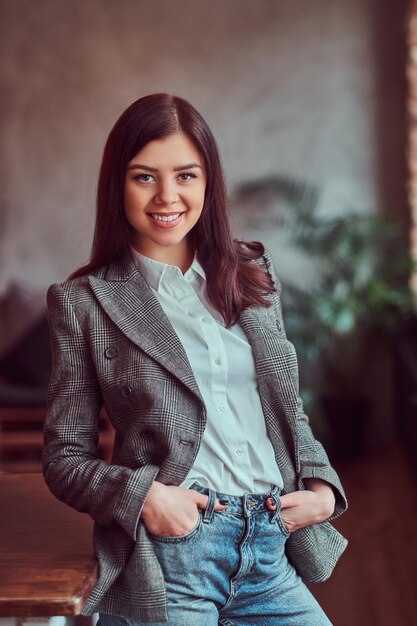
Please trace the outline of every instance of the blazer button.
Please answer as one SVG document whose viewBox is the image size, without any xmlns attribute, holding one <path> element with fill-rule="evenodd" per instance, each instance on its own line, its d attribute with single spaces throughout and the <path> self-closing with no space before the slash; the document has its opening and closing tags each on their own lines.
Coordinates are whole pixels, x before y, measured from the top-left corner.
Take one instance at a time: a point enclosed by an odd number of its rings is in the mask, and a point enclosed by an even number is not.
<svg viewBox="0 0 417 626">
<path fill-rule="evenodd" d="M 282 328 L 280 323 L 281 322 L 277 321 L 277 325 L 278 331 L 281 331 Z"/>
<path fill-rule="evenodd" d="M 118 349 L 117 348 L 113 346 L 108 346 L 110 347 L 106 348 L 105 353 L 106 358 L 111 359 L 115 358 L 116 357 L 118 353 Z"/>
<path fill-rule="evenodd" d="M 130 388 L 131 387 L 125 386 L 121 388 L 121 394 L 125 399 L 130 397 L 132 394 L 132 389 Z"/>
<path fill-rule="evenodd" d="M 154 439 L 154 434 L 151 430 L 147 429 L 145 429 L 140 433 L 143 438 L 150 441 Z"/>
</svg>

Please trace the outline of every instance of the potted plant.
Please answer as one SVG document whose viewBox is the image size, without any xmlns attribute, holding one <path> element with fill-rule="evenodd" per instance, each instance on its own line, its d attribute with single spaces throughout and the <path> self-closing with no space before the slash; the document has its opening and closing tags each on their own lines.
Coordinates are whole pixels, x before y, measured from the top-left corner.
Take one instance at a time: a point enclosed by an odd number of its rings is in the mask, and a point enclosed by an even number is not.
<svg viewBox="0 0 417 626">
<path fill-rule="evenodd" d="M 346 211 L 337 215 L 321 215 L 318 209 L 319 194 L 317 188 L 283 178 L 274 177 L 261 181 L 256 181 L 238 189 L 237 197 L 253 197 L 263 193 L 282 197 L 287 207 L 282 218 L 277 211 L 274 223 L 281 229 L 285 229 L 288 242 L 302 252 L 316 268 L 316 280 L 303 287 L 286 285 L 285 294 L 287 334 L 296 346 L 302 369 L 321 373 L 311 383 L 307 396 L 310 401 L 310 410 L 325 416 L 334 455 L 346 459 L 360 454 L 370 403 L 366 390 L 367 374 L 377 347 L 388 340 L 414 311 L 413 299 L 408 283 L 411 267 L 407 234 L 400 224 L 383 216 Z"/>
</svg>

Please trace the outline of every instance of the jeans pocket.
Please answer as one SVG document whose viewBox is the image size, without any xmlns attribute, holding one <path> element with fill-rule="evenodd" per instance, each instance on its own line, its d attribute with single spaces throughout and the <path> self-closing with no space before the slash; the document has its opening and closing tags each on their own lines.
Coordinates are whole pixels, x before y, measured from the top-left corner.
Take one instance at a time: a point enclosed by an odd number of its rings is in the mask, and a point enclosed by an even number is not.
<svg viewBox="0 0 417 626">
<path fill-rule="evenodd" d="M 191 530 L 186 533 L 182 535 L 176 536 L 168 536 L 154 535 L 148 531 L 148 534 L 152 541 L 155 541 L 163 543 L 179 543 L 184 542 L 188 540 L 198 533 L 202 523 L 202 515 L 199 509 L 198 514 L 198 518 L 195 526 Z"/>
<path fill-rule="evenodd" d="M 285 525 L 285 524 L 282 518 L 281 513 L 278 513 L 276 520 L 277 526 L 282 533 L 287 537 L 289 537 L 290 533 L 290 532 Z"/>
</svg>

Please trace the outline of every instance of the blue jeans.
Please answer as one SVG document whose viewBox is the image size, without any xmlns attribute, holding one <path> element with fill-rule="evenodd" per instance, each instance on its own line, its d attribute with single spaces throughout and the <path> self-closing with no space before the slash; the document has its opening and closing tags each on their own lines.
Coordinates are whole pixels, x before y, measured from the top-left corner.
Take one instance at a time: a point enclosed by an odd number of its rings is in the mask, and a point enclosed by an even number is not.
<svg viewBox="0 0 417 626">
<path fill-rule="evenodd" d="M 209 495 L 208 507 L 200 514 L 195 528 L 181 537 L 163 537 L 150 535 L 165 578 L 168 606 L 168 622 L 152 622 L 153 626 L 330 626 L 330 622 L 314 598 L 288 561 L 285 552 L 285 543 L 289 535 L 280 515 L 279 493 L 277 487 L 269 494 L 248 494 L 241 497 L 217 493 L 194 484 L 191 488 Z M 138 626 L 142 624 L 109 614 L 100 614 L 99 626 Z M 229 500 L 228 509 L 220 512 L 213 511 L 216 498 Z M 277 511 L 271 512 L 266 506 L 266 498 L 272 496 L 277 504 Z"/>
</svg>

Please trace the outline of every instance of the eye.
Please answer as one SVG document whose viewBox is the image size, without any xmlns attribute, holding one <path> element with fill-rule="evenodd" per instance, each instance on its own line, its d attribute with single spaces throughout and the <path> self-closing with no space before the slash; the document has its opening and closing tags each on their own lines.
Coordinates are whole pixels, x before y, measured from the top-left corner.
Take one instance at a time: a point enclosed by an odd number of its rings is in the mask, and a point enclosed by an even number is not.
<svg viewBox="0 0 417 626">
<path fill-rule="evenodd" d="M 136 182 L 146 183 L 148 184 L 154 181 L 154 177 L 150 174 L 144 173 L 142 173 L 135 176 L 134 175 L 134 180 L 138 181 Z"/>
<path fill-rule="evenodd" d="M 197 178 L 198 177 L 194 174 L 190 172 L 183 172 L 185 173 L 181 173 L 178 178 L 179 178 L 180 181 L 185 182 L 189 181 L 189 180 Z"/>
</svg>

